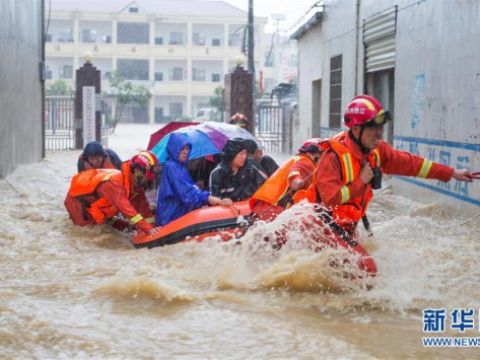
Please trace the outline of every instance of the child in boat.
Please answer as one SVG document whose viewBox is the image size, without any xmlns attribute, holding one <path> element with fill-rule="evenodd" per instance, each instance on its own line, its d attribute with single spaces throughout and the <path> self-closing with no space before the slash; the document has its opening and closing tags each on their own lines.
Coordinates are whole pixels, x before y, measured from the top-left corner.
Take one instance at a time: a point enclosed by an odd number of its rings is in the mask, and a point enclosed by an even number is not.
<svg viewBox="0 0 480 360">
<path fill-rule="evenodd" d="M 227 197 L 234 201 L 239 201 L 248 199 L 264 183 L 265 179 L 260 173 L 259 170 L 247 161 L 247 151 L 242 139 L 227 140 L 223 150 L 221 162 L 217 166 L 211 173 L 209 182 L 212 195 L 220 197 Z"/>
</svg>

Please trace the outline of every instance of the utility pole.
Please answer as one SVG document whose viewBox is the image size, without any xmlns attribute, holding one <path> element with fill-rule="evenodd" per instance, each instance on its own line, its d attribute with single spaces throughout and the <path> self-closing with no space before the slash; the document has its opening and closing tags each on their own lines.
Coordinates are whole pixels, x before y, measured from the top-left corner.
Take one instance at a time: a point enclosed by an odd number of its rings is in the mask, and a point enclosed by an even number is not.
<svg viewBox="0 0 480 360">
<path fill-rule="evenodd" d="M 249 126 L 248 130 L 253 134 L 255 134 L 256 123 L 255 108 L 255 75 L 254 52 L 254 9 L 253 0 L 249 0 L 248 17 L 248 70 L 251 75 L 251 81 L 252 81 L 250 90 L 252 95 L 250 96 L 251 102 L 249 106 L 250 117 L 247 116 L 249 121 Z"/>
<path fill-rule="evenodd" d="M 248 17 L 248 70 L 253 76 L 253 86 L 255 86 L 255 76 L 254 53 L 254 9 L 253 0 L 249 0 Z"/>
</svg>

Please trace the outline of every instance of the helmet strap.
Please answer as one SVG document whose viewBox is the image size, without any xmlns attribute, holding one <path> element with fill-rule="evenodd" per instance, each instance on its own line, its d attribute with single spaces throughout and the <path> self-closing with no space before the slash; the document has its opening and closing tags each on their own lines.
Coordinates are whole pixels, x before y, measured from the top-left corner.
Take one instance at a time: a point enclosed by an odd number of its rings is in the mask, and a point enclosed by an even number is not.
<svg viewBox="0 0 480 360">
<path fill-rule="evenodd" d="M 364 130 L 365 127 L 362 124 L 360 131 L 359 138 L 357 139 L 354 135 L 351 129 L 350 128 L 349 134 L 350 138 L 358 145 L 359 145 L 360 149 L 362 152 L 362 153 L 366 154 L 370 153 L 370 149 L 364 146 L 361 140 Z"/>
<path fill-rule="evenodd" d="M 136 181 L 136 186 L 141 187 L 143 186 L 143 184 L 142 180 L 144 177 L 145 176 L 143 171 L 139 168 L 136 166 L 133 168 L 132 169 L 133 175 Z"/>
</svg>

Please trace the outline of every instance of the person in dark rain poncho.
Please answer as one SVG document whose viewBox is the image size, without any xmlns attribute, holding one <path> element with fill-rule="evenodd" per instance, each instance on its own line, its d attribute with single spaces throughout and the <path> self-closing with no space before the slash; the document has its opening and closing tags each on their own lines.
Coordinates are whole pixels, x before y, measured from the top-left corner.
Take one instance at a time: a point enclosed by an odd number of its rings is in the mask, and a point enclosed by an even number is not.
<svg viewBox="0 0 480 360">
<path fill-rule="evenodd" d="M 247 151 L 244 143 L 242 139 L 235 139 L 227 141 L 223 149 L 222 160 L 210 174 L 210 190 L 214 196 L 227 197 L 234 201 L 241 201 L 250 198 L 265 180 L 262 176 L 257 168 L 247 161 Z"/>
<path fill-rule="evenodd" d="M 172 133 L 167 144 L 167 160 L 163 170 L 157 198 L 156 225 L 161 227 L 191 211 L 208 204 L 215 205 L 230 206 L 233 202 L 229 199 L 221 199 L 212 195 L 209 191 L 200 190 L 194 182 L 189 174 L 187 167 L 187 162 L 191 148 L 188 138 L 183 134 Z"/>
</svg>

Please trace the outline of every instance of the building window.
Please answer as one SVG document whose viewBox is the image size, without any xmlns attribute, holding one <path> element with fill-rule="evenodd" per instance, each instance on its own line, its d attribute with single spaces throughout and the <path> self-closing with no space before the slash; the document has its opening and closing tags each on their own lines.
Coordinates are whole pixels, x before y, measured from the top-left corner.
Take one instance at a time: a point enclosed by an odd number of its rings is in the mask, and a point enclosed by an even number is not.
<svg viewBox="0 0 480 360">
<path fill-rule="evenodd" d="M 183 68 L 179 67 L 175 67 L 170 71 L 170 75 L 169 79 L 175 81 L 183 81 L 183 72 L 184 74 Z"/>
<path fill-rule="evenodd" d="M 139 11 L 138 7 L 130 7 L 129 10 L 130 13 L 138 13 Z"/>
<path fill-rule="evenodd" d="M 174 119 L 177 118 L 181 117 L 183 114 L 183 104 L 181 103 L 170 103 L 169 106 L 169 111 L 170 117 Z"/>
<path fill-rule="evenodd" d="M 148 60 L 142 60 L 122 59 L 118 59 L 118 70 L 125 79 L 130 80 L 149 80 L 149 67 Z"/>
<path fill-rule="evenodd" d="M 155 37 L 155 44 L 158 45 L 163 45 L 163 37 Z"/>
<path fill-rule="evenodd" d="M 221 40 L 217 38 L 213 38 L 212 41 L 212 46 L 220 46 L 221 44 Z"/>
<path fill-rule="evenodd" d="M 52 79 L 53 77 L 53 73 L 51 69 L 50 69 L 48 65 L 47 64 L 46 71 L 46 79 Z"/>
<path fill-rule="evenodd" d="M 60 71 L 59 78 L 62 79 L 72 79 L 73 75 L 73 66 L 71 65 L 64 65 L 60 67 Z"/>
<path fill-rule="evenodd" d="M 84 29 L 82 31 L 82 42 L 87 43 L 95 43 L 96 41 L 96 30 Z"/>
<path fill-rule="evenodd" d="M 161 72 L 155 72 L 155 81 L 163 81 L 163 73 Z"/>
<path fill-rule="evenodd" d="M 330 90 L 329 113 L 329 128 L 341 128 L 341 108 L 342 86 L 342 55 L 337 55 L 339 56 L 332 57 L 330 61 Z"/>
<path fill-rule="evenodd" d="M 103 39 L 105 43 L 110 44 L 112 40 L 112 39 L 111 35 L 107 35 L 103 37 Z"/>
<path fill-rule="evenodd" d="M 205 69 L 193 68 L 192 75 L 192 80 L 195 81 L 205 81 L 206 76 L 206 72 Z"/>
<path fill-rule="evenodd" d="M 118 23 L 117 28 L 118 44 L 149 44 L 149 23 Z"/>
<path fill-rule="evenodd" d="M 220 82 L 220 74 L 216 73 L 212 73 L 211 76 L 211 81 L 214 82 Z"/>
<path fill-rule="evenodd" d="M 169 44 L 172 45 L 183 45 L 184 41 L 183 40 L 183 33 L 181 32 L 170 32 L 170 39 Z"/>
<path fill-rule="evenodd" d="M 204 46 L 205 44 L 205 36 L 204 36 L 199 33 L 193 33 L 193 44 L 199 46 Z"/>
<path fill-rule="evenodd" d="M 52 40 L 52 35 L 50 34 L 46 34 L 45 38 L 45 42 L 51 42 Z"/>
<path fill-rule="evenodd" d="M 58 37 L 58 42 L 73 42 L 72 32 L 70 29 L 66 29 L 61 31 L 60 30 Z"/>
</svg>

